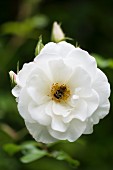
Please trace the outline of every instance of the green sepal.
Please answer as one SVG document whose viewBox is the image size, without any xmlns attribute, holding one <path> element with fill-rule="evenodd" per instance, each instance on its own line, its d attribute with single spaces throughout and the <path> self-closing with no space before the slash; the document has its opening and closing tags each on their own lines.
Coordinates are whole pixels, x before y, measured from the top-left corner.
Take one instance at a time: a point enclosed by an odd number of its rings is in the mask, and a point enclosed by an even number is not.
<svg viewBox="0 0 113 170">
<path fill-rule="evenodd" d="M 63 161 L 63 160 L 67 162 L 71 165 L 76 168 L 77 167 L 80 165 L 79 161 L 74 159 L 67 153 L 63 151 L 54 151 L 52 154 L 53 158 L 56 158 L 58 160 Z"/>
<path fill-rule="evenodd" d="M 40 52 L 44 46 L 42 42 L 42 36 L 40 34 L 39 40 L 36 46 L 35 51 L 35 56 L 37 56 Z"/>
</svg>

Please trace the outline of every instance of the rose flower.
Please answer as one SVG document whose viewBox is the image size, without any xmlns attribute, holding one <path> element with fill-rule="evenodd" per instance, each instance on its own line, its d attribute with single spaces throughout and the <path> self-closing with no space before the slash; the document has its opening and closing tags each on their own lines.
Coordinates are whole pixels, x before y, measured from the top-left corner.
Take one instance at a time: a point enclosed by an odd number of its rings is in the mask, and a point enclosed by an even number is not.
<svg viewBox="0 0 113 170">
<path fill-rule="evenodd" d="M 104 118 L 108 114 L 110 106 L 108 99 L 110 95 L 110 86 L 107 79 L 106 75 L 98 68 L 96 63 L 95 58 L 90 55 L 85 51 L 79 48 L 76 48 L 72 45 L 64 41 L 56 44 L 51 42 L 45 45 L 38 56 L 33 60 L 35 61 L 25 64 L 24 64 L 23 68 L 19 71 L 16 78 L 18 84 L 13 88 L 12 93 L 16 98 L 18 105 L 18 110 L 20 114 L 23 118 L 25 122 L 26 126 L 28 130 L 35 140 L 41 142 L 45 143 L 49 143 L 54 142 L 58 140 L 67 140 L 71 142 L 76 140 L 83 134 L 89 134 L 93 132 L 93 125 L 98 123 L 100 119 Z"/>
</svg>

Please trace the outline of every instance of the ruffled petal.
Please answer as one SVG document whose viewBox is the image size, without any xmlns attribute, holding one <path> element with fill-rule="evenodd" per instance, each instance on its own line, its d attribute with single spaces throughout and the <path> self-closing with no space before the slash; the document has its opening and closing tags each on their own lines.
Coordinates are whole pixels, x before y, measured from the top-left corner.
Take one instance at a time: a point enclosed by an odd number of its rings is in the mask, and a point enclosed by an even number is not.
<svg viewBox="0 0 113 170">
<path fill-rule="evenodd" d="M 43 104 L 38 106 L 32 102 L 31 102 L 28 108 L 30 114 L 33 120 L 38 122 L 40 124 L 46 126 L 50 124 L 51 122 L 51 117 L 46 114 L 45 110 L 47 103 Z"/>
<path fill-rule="evenodd" d="M 67 130 L 68 126 L 68 124 L 64 123 L 61 118 L 60 116 L 53 116 L 51 126 L 52 129 L 59 132 L 65 132 Z"/>
<path fill-rule="evenodd" d="M 77 67 L 77 69 L 76 67 L 72 75 L 68 81 L 68 83 L 67 83 L 71 89 L 71 90 L 75 92 L 75 89 L 83 87 L 85 88 L 86 87 L 90 87 L 91 85 L 91 78 L 87 72 L 81 67 Z"/>
<path fill-rule="evenodd" d="M 85 121 L 88 117 L 88 108 L 87 104 L 84 100 L 80 99 L 82 100 L 79 100 L 76 106 L 74 107 L 76 108 L 73 108 L 72 112 L 66 117 L 63 118 L 63 121 L 66 123 L 71 122 L 74 118 L 75 120 L 75 118 L 80 120 L 81 121 Z"/>
<path fill-rule="evenodd" d="M 71 75 L 72 71 L 67 65 L 66 66 L 62 59 L 58 59 L 56 60 L 51 60 L 48 62 L 49 64 L 50 71 L 52 75 L 52 79 L 54 83 L 57 82 L 65 84 L 67 82 Z"/>
<path fill-rule="evenodd" d="M 78 103 L 79 99 L 79 96 L 75 94 L 72 94 L 68 99 L 66 102 L 70 107 L 75 108 Z"/>
<path fill-rule="evenodd" d="M 34 102 L 38 104 L 39 105 L 43 104 L 48 101 L 50 100 L 50 96 L 49 98 L 48 93 L 43 94 L 43 93 L 40 92 L 42 91 L 39 91 L 33 87 L 28 87 L 30 88 L 27 88 L 28 93 Z"/>
<path fill-rule="evenodd" d="M 34 122 L 34 121 L 30 115 L 28 109 L 28 107 L 31 101 L 31 99 L 26 90 L 26 88 L 23 88 L 21 91 L 18 102 L 18 110 L 20 114 L 25 120 L 30 122 Z"/>
<path fill-rule="evenodd" d="M 26 85 L 26 82 L 29 77 L 29 76 L 32 71 L 32 69 L 33 71 L 36 66 L 37 65 L 33 62 L 29 62 L 31 63 L 24 64 L 22 69 L 18 72 L 17 76 L 17 80 L 18 80 L 17 84 L 23 87 Z"/>
<path fill-rule="evenodd" d="M 92 92 L 91 96 L 85 98 L 84 96 L 84 101 L 88 102 L 87 103 L 88 109 L 88 118 L 90 116 L 95 112 L 99 105 L 99 97 L 96 91 L 94 90 L 92 90 Z"/>
<path fill-rule="evenodd" d="M 52 117 L 53 117 L 53 113 L 52 109 L 53 101 L 51 99 L 47 104 L 45 108 L 45 110 L 46 114 Z"/>
<path fill-rule="evenodd" d="M 90 86 L 86 87 L 79 87 L 75 89 L 75 93 L 78 97 L 79 95 L 79 98 L 90 97 L 92 94 L 92 87 L 88 87 Z"/>
<path fill-rule="evenodd" d="M 55 115 L 59 115 L 63 117 L 65 117 L 69 115 L 72 110 L 72 107 L 71 107 L 65 103 L 59 103 L 53 102 L 53 104 L 52 108 L 53 112 Z"/>
<path fill-rule="evenodd" d="M 85 134 L 89 134 L 93 133 L 93 122 L 90 120 L 88 120 L 86 124 L 86 128 L 84 132 L 82 133 Z"/>
<path fill-rule="evenodd" d="M 12 93 L 15 97 L 19 97 L 21 89 L 23 89 L 18 85 L 17 85 L 12 89 Z"/>
<path fill-rule="evenodd" d="M 60 132 L 53 130 L 50 128 L 48 128 L 49 132 L 51 135 L 52 136 L 55 138 L 59 139 L 60 140 L 70 140 L 68 141 L 72 142 L 76 140 L 81 136 L 84 131 L 86 127 L 86 123 L 84 122 L 82 122 L 76 119 L 74 119 L 70 124 L 70 125 L 67 130 L 66 132 Z"/>
<path fill-rule="evenodd" d="M 75 48 L 74 50 L 70 52 L 70 53 L 66 59 L 66 63 L 70 65 L 70 66 L 74 68 L 80 66 L 87 71 L 90 76 L 91 76 L 92 80 L 93 80 L 96 75 L 97 64 L 96 63 L 95 58 L 89 55 L 89 53 L 84 50 L 83 50 L 79 48 Z"/>
<path fill-rule="evenodd" d="M 40 54 L 58 54 L 60 56 L 65 58 L 70 52 L 71 51 L 76 48 L 72 45 L 64 41 L 61 42 L 57 43 L 55 43 L 51 42 L 45 45 L 43 49 L 41 50 Z M 40 57 L 40 56 L 41 55 L 37 56 Z"/>
<path fill-rule="evenodd" d="M 36 58 L 35 56 L 34 62 L 37 63 L 38 61 L 40 69 L 42 65 L 43 67 L 45 63 L 45 67 L 48 67 L 48 61 L 51 60 L 61 59 L 62 57 L 56 53 L 40 53 Z M 46 69 L 44 68 L 42 67 L 42 69 Z M 44 61 L 45 61 L 45 62 L 44 63 Z"/>
<path fill-rule="evenodd" d="M 67 139 L 71 142 L 73 142 L 79 138 L 83 133 L 86 127 L 86 122 L 82 122 L 76 119 L 74 119 L 71 123 L 69 129 L 68 127 L 68 132 Z"/>
<path fill-rule="evenodd" d="M 99 121 L 99 119 L 103 119 L 109 112 L 110 107 L 110 103 L 108 99 L 107 99 L 105 103 L 99 106 L 92 116 L 91 118 L 94 124 L 97 124 Z"/>
<path fill-rule="evenodd" d="M 110 105 L 108 98 L 105 103 L 99 106 L 95 112 L 93 114 L 88 120 L 86 128 L 84 132 L 84 134 L 89 134 L 93 132 L 93 126 L 94 124 L 98 124 L 100 119 L 102 119 L 109 113 Z"/>
<path fill-rule="evenodd" d="M 93 87 L 96 91 L 98 94 L 100 99 L 99 102 L 101 104 L 103 104 L 110 95 L 110 84 L 108 82 L 106 75 L 99 69 L 97 69 L 97 75 L 95 80 L 94 78 Z"/>
<path fill-rule="evenodd" d="M 46 126 L 43 126 L 37 123 L 32 123 L 25 121 L 26 126 L 28 130 L 33 137 L 37 142 L 48 143 L 56 142 L 58 140 L 56 139 L 50 135 L 48 131 Z"/>
<path fill-rule="evenodd" d="M 51 85 L 50 84 L 49 80 L 44 79 L 43 76 L 42 74 L 42 76 L 36 75 L 35 75 L 28 81 L 27 86 L 28 87 L 26 87 L 29 94 L 34 101 L 38 104 L 42 104 L 50 100 L 49 94 Z"/>
</svg>

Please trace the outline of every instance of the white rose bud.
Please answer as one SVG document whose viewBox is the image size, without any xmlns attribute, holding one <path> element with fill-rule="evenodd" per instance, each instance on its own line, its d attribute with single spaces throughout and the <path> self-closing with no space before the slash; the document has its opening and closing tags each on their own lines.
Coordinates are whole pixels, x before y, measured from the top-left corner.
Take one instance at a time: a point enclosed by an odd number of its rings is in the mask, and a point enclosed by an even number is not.
<svg viewBox="0 0 113 170">
<path fill-rule="evenodd" d="M 16 77 L 17 75 L 12 71 L 10 71 L 9 74 L 12 84 L 17 84 Z"/>
<path fill-rule="evenodd" d="M 22 69 L 17 74 L 19 84 L 14 87 L 12 91 L 13 95 L 17 98 L 19 112 L 25 121 L 26 126 L 28 130 L 35 140 L 40 142 L 47 143 L 51 143 L 60 140 L 67 140 L 71 142 L 75 141 L 83 134 L 89 134 L 93 132 L 93 125 L 97 124 L 99 120 L 105 117 L 109 112 L 110 105 L 109 101 L 110 91 L 110 86 L 108 80 L 106 76 L 97 66 L 95 58 L 93 57 L 87 52 L 79 48 L 76 48 L 72 45 L 64 41 L 57 43 L 51 42 L 45 45 L 33 62 L 24 65 Z"/>
<path fill-rule="evenodd" d="M 51 39 L 52 41 L 57 43 L 65 39 L 65 36 L 60 26 L 57 22 L 55 22 L 53 23 L 52 34 Z"/>
</svg>

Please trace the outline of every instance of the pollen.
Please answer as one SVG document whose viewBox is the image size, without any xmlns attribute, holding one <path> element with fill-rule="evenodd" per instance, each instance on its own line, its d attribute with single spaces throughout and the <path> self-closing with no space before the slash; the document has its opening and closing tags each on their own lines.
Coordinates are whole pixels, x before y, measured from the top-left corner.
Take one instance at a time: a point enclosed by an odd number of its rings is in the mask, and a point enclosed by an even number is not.
<svg viewBox="0 0 113 170">
<path fill-rule="evenodd" d="M 56 101 L 57 102 L 66 101 L 70 95 L 70 90 L 65 84 L 53 83 L 52 85 L 51 92 L 52 100 Z"/>
</svg>

